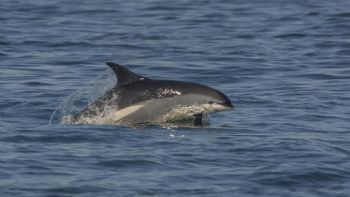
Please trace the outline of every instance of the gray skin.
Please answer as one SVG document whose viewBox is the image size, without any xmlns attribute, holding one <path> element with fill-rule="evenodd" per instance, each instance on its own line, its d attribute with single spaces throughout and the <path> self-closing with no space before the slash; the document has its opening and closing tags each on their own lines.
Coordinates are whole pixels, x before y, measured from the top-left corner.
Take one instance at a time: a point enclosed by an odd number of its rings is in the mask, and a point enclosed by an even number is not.
<svg viewBox="0 0 350 197">
<path fill-rule="evenodd" d="M 188 106 L 208 104 L 209 105 L 216 104 L 227 109 L 233 109 L 233 106 L 228 98 L 221 92 L 207 86 L 195 83 L 169 80 L 153 80 L 136 74 L 122 66 L 108 61 L 107 64 L 114 72 L 118 80 L 118 81 L 115 87 L 105 93 L 105 95 L 101 97 L 91 104 L 79 114 L 72 117 L 72 122 L 81 123 L 84 118 L 96 116 L 104 111 L 106 105 L 111 106 L 117 111 L 122 110 L 135 105 L 142 105 L 143 107 L 136 111 L 114 122 L 116 124 L 131 125 L 147 123 L 153 123 L 158 124 L 164 121 L 164 116 L 168 114 L 173 110 L 179 106 Z M 202 124 L 202 112 L 197 112 L 189 115 L 194 124 Z"/>
</svg>

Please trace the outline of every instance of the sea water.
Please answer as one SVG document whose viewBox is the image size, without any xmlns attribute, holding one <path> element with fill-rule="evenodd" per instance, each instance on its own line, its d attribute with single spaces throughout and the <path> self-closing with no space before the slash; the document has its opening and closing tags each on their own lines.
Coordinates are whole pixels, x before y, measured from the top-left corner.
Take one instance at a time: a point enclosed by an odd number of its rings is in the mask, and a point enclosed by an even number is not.
<svg viewBox="0 0 350 197">
<path fill-rule="evenodd" d="M 0 0 L 0 197 L 15 196 L 179 196 L 316 196 L 349 196 L 350 190 L 350 1 L 282 0 L 251 1 L 235 0 L 125 1 L 17 0 Z M 59 113 L 78 112 L 115 84 L 115 77 L 106 65 L 105 61 L 114 61 L 147 77 L 158 79 L 170 79 L 201 83 L 220 90 L 226 94 L 235 106 L 235 110 L 214 114 L 209 117 L 209 126 L 201 128 L 165 128 L 157 126 L 134 128 L 111 125 L 81 125 L 61 124 L 56 118 Z"/>
</svg>

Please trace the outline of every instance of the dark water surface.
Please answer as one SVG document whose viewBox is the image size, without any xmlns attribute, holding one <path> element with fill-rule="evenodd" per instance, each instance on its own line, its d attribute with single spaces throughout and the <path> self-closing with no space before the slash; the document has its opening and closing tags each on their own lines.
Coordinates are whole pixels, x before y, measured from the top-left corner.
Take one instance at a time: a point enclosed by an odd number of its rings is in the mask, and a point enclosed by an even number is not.
<svg viewBox="0 0 350 197">
<path fill-rule="evenodd" d="M 0 197 L 14 196 L 194 196 L 350 196 L 350 0 L 325 1 L 309 0 L 232 1 L 226 0 L 208 1 L 190 0 L 170 1 L 124 1 L 16 0 L 1 0 L 0 5 Z M 97 96 L 90 87 L 107 88 L 114 79 L 104 62 L 115 61 L 144 75 L 160 79 L 172 79 L 199 82 L 224 91 L 236 106 L 236 110 L 212 115 L 210 127 L 193 129 L 186 128 L 168 129 L 159 127 L 133 128 L 97 125 L 60 125 L 54 116 L 50 126 L 51 116 L 56 109 L 61 113 L 91 101 L 75 95 L 82 93 Z"/>
</svg>

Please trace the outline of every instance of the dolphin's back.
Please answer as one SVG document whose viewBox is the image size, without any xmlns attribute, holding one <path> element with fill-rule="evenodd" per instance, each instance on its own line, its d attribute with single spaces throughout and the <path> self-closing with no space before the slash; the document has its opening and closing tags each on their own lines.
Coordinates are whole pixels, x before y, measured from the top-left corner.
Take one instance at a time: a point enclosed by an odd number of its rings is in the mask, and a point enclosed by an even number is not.
<svg viewBox="0 0 350 197">
<path fill-rule="evenodd" d="M 116 90 L 119 94 L 118 105 L 120 109 L 125 108 L 125 107 L 149 100 L 165 98 L 181 96 L 192 94 L 195 89 L 197 93 L 202 91 L 204 93 L 209 87 L 199 84 L 188 82 L 177 81 L 169 80 L 161 80 L 143 79 L 145 80 L 136 81 L 132 83 L 125 85 L 120 86 L 116 86 Z"/>
</svg>

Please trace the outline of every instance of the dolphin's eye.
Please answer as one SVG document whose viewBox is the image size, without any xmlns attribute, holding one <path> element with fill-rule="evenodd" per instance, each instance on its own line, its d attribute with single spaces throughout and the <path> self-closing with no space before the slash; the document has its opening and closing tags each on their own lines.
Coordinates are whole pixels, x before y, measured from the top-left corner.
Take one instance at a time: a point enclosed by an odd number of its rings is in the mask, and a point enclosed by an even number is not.
<svg viewBox="0 0 350 197">
<path fill-rule="evenodd" d="M 209 104 L 213 104 L 214 102 L 210 100 L 208 103 Z"/>
</svg>

